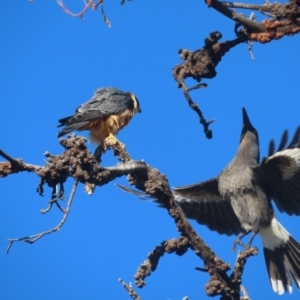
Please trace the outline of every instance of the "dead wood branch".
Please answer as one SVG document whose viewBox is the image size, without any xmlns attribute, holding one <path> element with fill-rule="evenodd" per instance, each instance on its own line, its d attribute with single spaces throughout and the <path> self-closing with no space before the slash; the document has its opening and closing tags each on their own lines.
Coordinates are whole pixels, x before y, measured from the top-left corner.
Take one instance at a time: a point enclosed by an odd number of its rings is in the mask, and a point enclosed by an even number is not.
<svg viewBox="0 0 300 300">
<path fill-rule="evenodd" d="M 241 285 L 242 281 L 242 276 L 244 269 L 246 263 L 248 258 L 252 256 L 256 256 L 258 253 L 258 249 L 255 247 L 250 247 L 250 248 L 238 253 L 237 259 L 235 264 L 234 269 L 230 277 L 233 283 L 235 283 L 239 286 Z"/>
<path fill-rule="evenodd" d="M 68 216 L 78 182 L 99 186 L 103 185 L 113 180 L 117 177 L 122 176 L 119 172 L 108 171 L 98 166 L 98 163 L 85 145 L 85 138 L 72 135 L 68 140 L 64 139 L 60 139 L 60 143 L 66 150 L 60 155 L 52 155 L 47 152 L 44 154 L 47 158 L 47 162 L 45 166 L 38 166 L 25 163 L 20 159 L 15 159 L 8 155 L 4 151 L 0 150 L 0 155 L 10 162 L 0 162 L 0 177 L 5 177 L 9 175 L 25 171 L 34 172 L 41 178 L 36 191 L 42 196 L 44 192 L 44 184 L 47 183 L 52 190 L 52 196 L 47 208 L 40 211 L 42 214 L 49 212 L 54 204 L 64 213 L 62 220 L 57 226 L 49 230 L 36 234 L 20 238 L 9 239 L 7 254 L 15 241 L 23 241 L 32 244 L 41 238 L 45 235 L 58 231 L 64 224 Z M 75 183 L 67 205 L 67 209 L 62 208 L 57 199 L 64 200 L 64 184 L 68 177 L 75 178 Z M 125 147 L 117 143 L 113 148 L 115 155 L 122 161 L 130 160 L 129 154 L 126 152 Z"/>
<path fill-rule="evenodd" d="M 186 90 L 191 90 L 185 85 L 184 79 L 190 77 L 194 79 L 199 82 L 204 78 L 208 78 L 210 79 L 215 77 L 217 73 L 216 68 L 218 64 L 221 60 L 224 55 L 232 48 L 241 43 L 247 41 L 240 37 L 233 40 L 217 43 L 222 38 L 222 34 L 217 31 L 211 33 L 205 40 L 205 45 L 200 49 L 192 51 L 185 49 L 179 49 L 180 58 L 185 61 L 179 65 L 178 65 L 173 68 L 173 75 L 178 84 L 178 87 L 182 87 Z"/>
<path fill-rule="evenodd" d="M 240 286 L 226 273 L 231 267 L 219 258 L 215 254 L 196 233 L 186 218 L 181 208 L 175 202 L 166 177 L 157 170 L 142 162 L 138 162 L 136 171 L 133 169 L 136 162 L 130 161 L 110 168 L 110 171 L 121 172 L 125 174 L 130 174 L 127 178 L 131 185 L 135 185 L 139 189 L 147 193 L 151 198 L 155 198 L 157 202 L 167 209 L 170 215 L 174 220 L 178 230 L 181 234 L 181 238 L 187 238 L 189 242 L 189 246 L 195 253 L 199 257 L 203 260 L 205 268 L 210 276 L 210 281 L 206 286 L 206 293 L 210 296 L 222 295 L 222 299 L 230 299 L 232 300 L 240 298 Z M 156 247 L 154 251 L 150 254 L 148 258 L 139 268 L 135 277 L 137 285 L 141 287 L 145 285 L 144 278 L 148 276 L 156 268 L 159 258 L 163 255 L 164 251 L 162 247 Z"/>
<path fill-rule="evenodd" d="M 247 3 L 231 2 L 219 1 L 222 5 L 223 6 L 230 8 L 239 8 L 244 9 L 255 10 L 259 12 L 269 12 L 273 15 L 274 15 L 277 20 L 289 19 L 291 20 L 300 17 L 300 7 L 297 3 L 296 1 L 291 1 L 287 3 L 282 4 L 277 2 L 271 3 L 266 3 L 262 5 L 253 4 Z"/>
<path fill-rule="evenodd" d="M 60 155 L 52 155 L 46 152 L 47 162 L 45 166 L 36 166 L 27 164 L 20 160 L 16 160 L 7 155 L 0 152 L 5 158 L 12 162 L 0 162 L 0 176 L 6 176 L 23 171 L 28 171 L 35 172 L 41 179 L 38 188 L 39 193 L 43 194 L 43 186 L 46 182 L 52 190 L 52 202 L 50 206 L 56 203 L 58 198 L 63 196 L 63 184 L 70 177 L 74 179 L 75 183 L 62 219 L 60 223 L 51 230 L 30 236 L 16 239 L 10 239 L 9 243 L 8 252 L 13 243 L 21 240 L 29 243 L 33 243 L 45 235 L 59 230 L 65 222 L 69 213 L 76 188 L 79 182 L 84 184 L 89 183 L 99 186 L 106 184 L 121 176 L 128 175 L 129 182 L 155 199 L 163 206 L 167 209 L 170 215 L 174 220 L 178 230 L 181 234 L 177 240 L 169 241 L 162 244 L 161 248 L 157 248 L 149 255 L 147 268 L 144 268 L 147 272 L 140 272 L 137 281 L 141 287 L 144 283 L 144 278 L 150 273 L 146 270 L 155 271 L 160 257 L 166 252 L 175 252 L 179 255 L 184 254 L 188 248 L 192 249 L 198 257 L 203 260 L 204 266 L 211 278 L 206 289 L 207 294 L 211 296 L 218 295 L 222 295 L 223 299 L 238 299 L 240 292 L 240 281 L 238 276 L 242 274 L 242 270 L 234 276 L 230 277 L 226 273 L 231 267 L 216 256 L 216 255 L 197 234 L 186 218 L 181 208 L 177 204 L 174 199 L 166 177 L 157 170 L 148 165 L 143 161 L 133 161 L 123 146 L 117 144 L 111 147 L 118 158 L 122 162 L 113 167 L 105 168 L 101 167 L 85 145 L 86 139 L 72 135 L 68 140 L 61 138 L 60 143 L 66 150 Z M 56 186 L 60 184 L 60 189 L 57 193 Z M 46 211 L 50 210 L 49 206 Z"/>
<path fill-rule="evenodd" d="M 139 267 L 136 274 L 134 276 L 136 285 L 141 288 L 146 285 L 144 280 L 146 277 L 151 275 L 151 272 L 155 271 L 158 265 L 159 260 L 165 253 L 169 253 L 169 254 L 174 252 L 178 255 L 183 255 L 187 251 L 190 246 L 189 241 L 186 237 L 181 236 L 177 239 L 173 239 L 168 241 L 162 242 L 161 245 L 155 247 L 153 251 L 148 255 L 148 259 L 143 262 Z"/>
<path fill-rule="evenodd" d="M 256 5 L 245 3 L 223 2 L 215 0 L 206 0 L 207 5 L 213 8 L 233 21 L 243 27 L 239 32 L 245 40 L 263 43 L 267 43 L 273 40 L 277 40 L 285 36 L 290 36 L 300 32 L 300 8 L 297 1 L 291 1 L 287 4 L 282 4 L 276 3 L 264 5 Z M 260 23 L 240 13 L 238 13 L 234 10 L 230 9 L 230 7 L 234 8 L 253 9 L 265 14 L 269 12 L 268 16 L 272 18 L 264 20 Z"/>
<path fill-rule="evenodd" d="M 93 10 L 97 10 L 98 6 L 101 5 L 101 11 L 102 17 L 104 21 L 107 25 L 109 27 L 111 27 L 111 23 L 106 16 L 103 5 L 104 1 L 105 0 L 97 0 L 94 4 L 94 0 L 84 0 L 85 4 L 85 5 L 81 12 L 77 13 L 74 13 L 67 9 L 63 2 L 63 0 L 57 0 L 58 5 L 64 10 L 64 12 L 71 16 L 81 18 L 83 21 L 83 17 L 87 10 L 91 9 Z M 121 4 L 122 6 L 125 2 L 125 0 L 122 0 Z"/>
<path fill-rule="evenodd" d="M 38 240 L 44 236 L 60 230 L 60 229 L 64 224 L 66 221 L 69 214 L 74 197 L 78 184 L 78 180 L 75 180 L 68 202 L 67 207 L 64 211 L 64 213 L 63 217 L 59 223 L 58 225 L 51 229 L 40 233 L 25 237 L 20 238 L 8 239 L 9 243 L 9 245 L 7 249 L 7 254 L 8 254 L 14 242 L 24 241 L 25 242 L 31 244 L 35 243 Z"/>
<path fill-rule="evenodd" d="M 128 293 L 131 298 L 135 300 L 141 300 L 141 298 L 139 296 L 134 290 L 131 285 L 131 284 L 128 285 L 125 281 L 120 278 L 118 279 L 120 283 L 121 283 Z"/>
<path fill-rule="evenodd" d="M 85 1 L 85 5 L 83 9 L 80 13 L 76 13 L 78 14 L 72 12 L 66 8 L 63 2 L 63 0 L 57 0 L 58 5 L 64 10 L 64 12 L 71 16 L 76 17 L 83 18 L 84 13 L 89 9 L 91 9 L 96 10 L 100 4 L 101 4 L 105 1 L 103 0 L 97 0 L 96 4 L 95 2 L 94 4 L 93 0 L 87 0 Z"/>
<path fill-rule="evenodd" d="M 185 79 L 190 77 L 199 82 L 204 78 L 213 78 L 217 75 L 216 68 L 217 66 L 226 52 L 237 45 L 246 41 L 241 36 L 231 41 L 227 41 L 219 43 L 218 42 L 222 37 L 221 32 L 211 32 L 208 38 L 206 38 L 204 47 L 195 51 L 191 51 L 186 49 L 179 49 L 180 58 L 185 61 L 179 65 L 178 65 L 173 68 L 173 75 L 178 84 L 178 87 L 182 88 L 185 97 L 191 109 L 196 112 L 203 127 L 205 135 L 208 139 L 212 138 L 212 132 L 209 128 L 209 125 L 215 120 L 206 121 L 201 110 L 198 105 L 194 103 L 188 91 L 208 86 L 204 83 L 198 84 L 190 88 L 188 88 L 185 82 Z"/>
</svg>

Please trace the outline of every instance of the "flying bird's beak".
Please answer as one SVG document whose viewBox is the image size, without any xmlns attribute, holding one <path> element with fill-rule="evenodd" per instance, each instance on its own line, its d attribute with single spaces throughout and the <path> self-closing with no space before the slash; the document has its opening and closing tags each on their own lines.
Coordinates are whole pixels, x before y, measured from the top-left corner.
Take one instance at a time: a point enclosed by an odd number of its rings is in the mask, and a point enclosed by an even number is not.
<svg viewBox="0 0 300 300">
<path fill-rule="evenodd" d="M 245 108 L 242 108 L 243 118 L 243 131 L 247 131 L 248 130 L 253 131 L 254 128 L 252 124 L 251 123 L 246 110 Z"/>
<path fill-rule="evenodd" d="M 139 108 L 138 111 L 140 114 L 142 112 L 141 108 Z"/>
</svg>

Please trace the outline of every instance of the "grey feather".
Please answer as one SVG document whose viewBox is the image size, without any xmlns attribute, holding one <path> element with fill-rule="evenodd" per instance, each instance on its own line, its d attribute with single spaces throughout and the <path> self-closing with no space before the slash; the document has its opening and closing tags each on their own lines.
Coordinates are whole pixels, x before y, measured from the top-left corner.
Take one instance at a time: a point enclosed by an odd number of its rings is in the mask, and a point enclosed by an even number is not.
<svg viewBox="0 0 300 300">
<path fill-rule="evenodd" d="M 275 144 L 272 139 L 269 146 L 269 157 L 263 158 L 260 164 L 260 158 L 258 133 L 251 123 L 246 111 L 243 107 L 243 124 L 239 147 L 235 156 L 225 169 L 215 178 L 195 184 L 174 189 L 172 193 L 188 218 L 195 219 L 198 223 L 206 225 L 210 229 L 222 234 L 241 234 L 252 230 L 253 236 L 258 233 L 262 239 L 264 247 L 264 253 L 271 284 L 274 291 L 281 294 L 292 289 L 292 279 L 296 284 L 297 288 L 300 289 L 300 245 L 282 226 L 277 220 L 272 205 L 272 198 L 279 210 L 290 215 L 300 215 L 300 127 L 298 127 L 290 143 L 286 147 L 288 140 L 288 131 L 284 132 L 276 152 L 275 151 Z M 140 196 L 139 192 L 133 194 Z"/>
</svg>

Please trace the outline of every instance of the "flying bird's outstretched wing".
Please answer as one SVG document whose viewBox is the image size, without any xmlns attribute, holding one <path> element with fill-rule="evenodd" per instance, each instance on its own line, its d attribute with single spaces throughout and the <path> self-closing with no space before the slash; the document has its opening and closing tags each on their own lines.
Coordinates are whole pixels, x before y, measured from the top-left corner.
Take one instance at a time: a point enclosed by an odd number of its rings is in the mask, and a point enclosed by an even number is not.
<svg viewBox="0 0 300 300">
<path fill-rule="evenodd" d="M 196 184 L 174 189 L 174 196 L 188 218 L 195 219 L 198 223 L 206 225 L 210 229 L 226 235 L 254 232 L 248 245 L 250 245 L 255 235 L 259 234 L 263 243 L 266 264 L 271 284 L 274 291 L 279 294 L 292 290 L 292 281 L 294 281 L 298 289 L 300 289 L 300 245 L 285 229 L 277 220 L 270 202 L 272 198 L 280 211 L 293 215 L 300 215 L 300 127 L 298 127 L 290 144 L 286 146 L 288 138 L 287 130 L 285 131 L 276 153 L 274 141 L 270 141 L 269 156 L 259 164 L 259 150 L 258 133 L 251 123 L 245 108 L 243 108 L 243 125 L 239 147 L 236 155 L 226 168 L 222 171 L 218 177 Z"/>
<path fill-rule="evenodd" d="M 206 225 L 210 229 L 222 234 L 232 235 L 233 234 L 237 235 L 243 231 L 240 223 L 234 212 L 230 202 L 222 199 L 219 193 L 218 186 L 218 178 L 214 178 L 207 181 L 187 186 L 175 188 L 173 191 L 175 198 L 183 210 L 186 216 L 197 221 L 198 223 Z"/>
<path fill-rule="evenodd" d="M 288 134 L 286 130 L 283 135 L 279 146 L 276 152 L 274 142 L 272 139 L 269 146 L 269 157 L 263 159 L 261 164 L 253 170 L 258 176 L 261 184 L 270 199 L 272 198 L 281 212 L 284 212 L 290 215 L 300 215 L 300 127 L 298 127 L 289 145 L 286 148 L 286 144 L 288 139 Z"/>
<path fill-rule="evenodd" d="M 207 181 L 192 185 L 176 188 L 172 191 L 175 199 L 181 207 L 187 218 L 196 220 L 198 223 L 206 225 L 210 229 L 216 231 L 221 234 L 233 235 L 237 235 L 243 232 L 239 221 L 237 218 L 229 201 L 225 201 L 220 197 L 218 189 L 218 182 L 216 178 Z M 117 184 L 118 187 L 125 191 L 137 196 L 143 200 L 151 198 L 145 193 Z M 161 202 L 158 206 L 162 206 Z"/>
</svg>

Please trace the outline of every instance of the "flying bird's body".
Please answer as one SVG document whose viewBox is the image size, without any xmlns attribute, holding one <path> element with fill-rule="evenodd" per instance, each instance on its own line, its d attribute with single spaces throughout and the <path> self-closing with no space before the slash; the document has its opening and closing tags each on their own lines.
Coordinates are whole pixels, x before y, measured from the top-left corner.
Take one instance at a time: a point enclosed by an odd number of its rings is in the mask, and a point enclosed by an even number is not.
<svg viewBox="0 0 300 300">
<path fill-rule="evenodd" d="M 292 292 L 292 278 L 297 286 L 300 290 L 300 244 L 296 241 L 292 237 L 277 220 L 270 199 L 274 200 L 280 211 L 293 215 L 300 215 L 300 130 L 299 126 L 289 146 L 284 150 L 287 140 L 287 130 L 283 135 L 280 145 L 276 153 L 274 153 L 274 141 L 270 142 L 269 156 L 259 163 L 259 144 L 257 131 L 251 123 L 245 109 L 243 109 L 243 126 L 240 144 L 236 155 L 230 163 L 217 177 L 207 181 L 185 187 L 177 188 L 172 192 L 188 217 L 195 219 L 200 223 L 206 225 L 211 229 L 228 235 L 236 234 L 242 237 L 249 232 L 253 232 L 249 245 L 257 233 L 263 241 L 265 259 L 272 287 L 275 292 L 282 294 L 286 291 Z"/>
<path fill-rule="evenodd" d="M 85 130 L 90 130 L 90 140 L 98 144 L 102 144 L 109 140 L 112 145 L 118 141 L 115 137 L 119 130 L 125 127 L 136 113 L 141 111 L 138 99 L 131 93 L 127 92 L 125 93 L 113 87 L 109 87 L 107 88 L 101 88 L 96 90 L 94 96 L 87 102 L 78 107 L 73 115 L 59 120 L 60 124 L 59 126 L 65 126 L 58 134 L 58 138 L 74 130 L 80 131 Z"/>
<path fill-rule="evenodd" d="M 246 142 L 242 147 L 240 147 L 237 154 L 233 160 L 221 173 L 218 177 L 218 188 L 222 199 L 230 202 L 235 214 L 239 221 L 243 230 L 247 232 L 250 231 L 257 233 L 262 226 L 267 226 L 271 223 L 274 213 L 270 200 L 264 192 L 256 175 L 254 169 L 259 166 L 259 157 L 258 148 L 254 147 L 252 150 L 252 155 L 248 155 L 249 150 L 249 146 L 246 147 Z"/>
<path fill-rule="evenodd" d="M 264 158 L 260 164 L 259 159 L 259 146 L 258 133 L 251 123 L 245 109 L 243 109 L 243 126 L 239 148 L 236 155 L 226 168 L 216 177 L 206 181 L 191 185 L 177 188 L 173 190 L 174 197 L 188 218 L 195 219 L 198 223 L 206 225 L 209 229 L 214 230 L 221 234 L 239 235 L 237 242 L 241 244 L 240 238 L 252 231 L 252 235 L 249 246 L 257 233 L 262 239 L 266 264 L 270 280 L 273 290 L 281 295 L 286 291 L 292 292 L 292 279 L 300 290 L 300 245 L 284 228 L 278 221 L 273 210 L 271 199 L 273 200 L 281 212 L 285 212 L 290 215 L 300 215 L 300 127 L 298 127 L 290 144 L 286 147 L 287 139 L 287 131 L 285 131 L 276 153 L 273 139 L 269 147 L 269 157 Z"/>
</svg>

